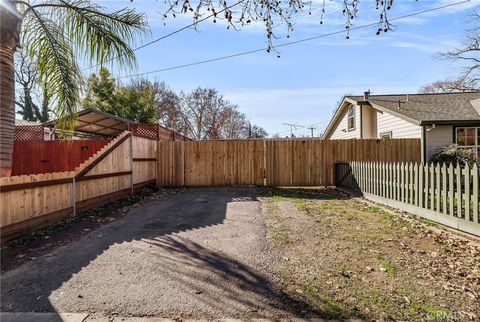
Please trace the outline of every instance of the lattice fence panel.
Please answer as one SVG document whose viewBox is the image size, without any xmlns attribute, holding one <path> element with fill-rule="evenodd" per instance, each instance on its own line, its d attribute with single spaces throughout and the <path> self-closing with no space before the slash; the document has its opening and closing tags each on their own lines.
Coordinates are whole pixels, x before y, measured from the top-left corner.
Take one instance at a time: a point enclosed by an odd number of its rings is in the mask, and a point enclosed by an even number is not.
<svg viewBox="0 0 480 322">
<path fill-rule="evenodd" d="M 17 141 L 44 141 L 44 129 L 42 125 L 20 125 L 15 127 L 15 131 L 14 140 Z"/>
<path fill-rule="evenodd" d="M 158 140 L 158 125 L 156 124 L 129 124 L 129 131 L 131 131 L 134 135 L 145 138 L 154 140 Z"/>
</svg>

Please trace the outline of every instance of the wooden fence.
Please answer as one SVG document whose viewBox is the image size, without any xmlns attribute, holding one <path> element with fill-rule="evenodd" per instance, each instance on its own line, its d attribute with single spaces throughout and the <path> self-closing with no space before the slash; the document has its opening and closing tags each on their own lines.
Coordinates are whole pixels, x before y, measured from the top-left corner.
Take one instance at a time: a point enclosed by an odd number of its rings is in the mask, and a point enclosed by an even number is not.
<svg viewBox="0 0 480 322">
<path fill-rule="evenodd" d="M 7 240 L 37 228 L 76 214 L 76 213 L 113 200 L 130 193 L 135 189 L 156 182 L 156 141 L 134 136 L 127 132 L 122 134 L 105 146 L 88 160 L 71 172 L 64 172 L 0 178 L 0 224 L 2 240 Z"/>
<path fill-rule="evenodd" d="M 158 157 L 158 185 L 163 186 L 242 185 L 301 186 L 334 186 L 334 161 L 348 161 L 359 160 L 419 162 L 421 157 L 420 139 L 372 140 L 329 140 L 307 139 L 275 139 L 273 140 L 235 140 L 213 141 L 171 142 L 159 142 Z"/>
<path fill-rule="evenodd" d="M 362 192 L 365 197 L 373 201 L 382 203 L 426 218 L 457 229 L 480 236 L 479 205 L 480 182 L 478 165 L 464 167 L 441 164 L 367 162 L 336 163 L 336 182 L 338 186 L 351 188 Z"/>
<path fill-rule="evenodd" d="M 2 239 L 6 240 L 95 206 L 118 198 L 132 192 L 136 188 L 157 182 L 159 186 L 242 185 L 334 185 L 333 172 L 334 162 L 338 160 L 420 161 L 420 140 L 405 139 L 401 140 L 343 140 L 333 141 L 311 140 L 243 140 L 221 141 L 177 141 L 169 142 L 152 140 L 124 132 L 101 149 L 73 171 L 0 178 L 0 226 Z"/>
<path fill-rule="evenodd" d="M 50 141 L 14 141 L 12 176 L 71 171 L 87 160 L 107 144 L 109 143 L 109 140 L 54 140 Z"/>
</svg>

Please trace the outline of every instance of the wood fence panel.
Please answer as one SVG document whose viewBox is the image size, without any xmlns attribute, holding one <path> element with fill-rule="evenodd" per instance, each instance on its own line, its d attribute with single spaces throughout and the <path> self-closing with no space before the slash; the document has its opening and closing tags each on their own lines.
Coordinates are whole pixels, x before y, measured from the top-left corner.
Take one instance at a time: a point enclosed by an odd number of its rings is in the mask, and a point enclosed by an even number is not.
<svg viewBox="0 0 480 322">
<path fill-rule="evenodd" d="M 131 188 L 132 184 L 131 179 L 131 173 L 122 175 L 117 175 L 109 177 L 103 177 L 106 175 L 117 173 L 128 172 L 132 171 L 130 147 L 130 140 L 125 140 L 102 160 L 87 172 L 83 178 L 79 178 L 76 184 L 76 201 L 79 202 Z M 98 179 L 81 180 L 93 176 L 98 176 Z"/>
<path fill-rule="evenodd" d="M 14 234 L 27 232 L 32 227 L 44 223 L 50 223 L 53 217 L 54 221 L 67 216 L 71 215 L 72 183 L 73 172 L 40 174 L 27 176 L 19 176 L 0 178 L 0 223 L 2 239 L 8 238 Z M 26 222 L 30 223 L 27 225 L 22 225 Z M 52 215 L 47 218 L 48 214 Z"/>
<path fill-rule="evenodd" d="M 132 147 L 133 169 L 133 183 L 137 186 L 142 185 L 156 181 L 157 173 L 157 141 L 149 139 L 136 136 L 132 136 Z"/>
<path fill-rule="evenodd" d="M 334 164 L 338 161 L 371 161 L 386 162 L 390 161 L 419 162 L 421 153 L 420 140 L 416 139 L 381 140 L 328 140 L 306 139 L 271 139 L 267 140 L 243 140 L 172 142 L 158 142 L 158 184 L 162 186 L 242 185 L 265 184 L 272 186 L 331 186 L 335 185 L 334 176 Z M 407 198 L 408 182 L 409 178 L 404 178 L 405 183 L 397 183 L 403 185 L 402 198 Z M 367 178 L 365 185 L 370 185 Z M 396 176 L 402 175 L 394 171 Z"/>
<path fill-rule="evenodd" d="M 156 171 L 157 141 L 153 141 L 139 137 L 133 137 L 129 132 L 124 132 L 97 152 L 72 172 L 51 173 L 0 178 L 0 224 L 2 240 L 7 240 L 40 227 L 53 223 L 76 213 L 116 199 L 132 192 L 134 188 L 156 182 Z"/>
<path fill-rule="evenodd" d="M 12 173 L 13 176 L 58 172 L 71 171 L 89 158 L 110 142 L 107 140 L 57 140 L 53 141 L 14 141 Z"/>
<path fill-rule="evenodd" d="M 243 141 L 190 141 L 158 142 L 158 184 L 162 186 L 199 186 L 210 185 L 214 186 L 237 185 L 263 185 L 264 159 L 264 142 L 260 140 Z"/>
</svg>

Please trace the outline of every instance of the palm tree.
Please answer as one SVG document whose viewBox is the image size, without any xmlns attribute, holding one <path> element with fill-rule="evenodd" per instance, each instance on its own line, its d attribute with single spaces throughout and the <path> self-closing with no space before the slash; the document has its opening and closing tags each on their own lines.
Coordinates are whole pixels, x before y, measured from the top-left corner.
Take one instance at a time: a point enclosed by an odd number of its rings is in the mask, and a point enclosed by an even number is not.
<svg viewBox="0 0 480 322">
<path fill-rule="evenodd" d="M 130 45 L 136 38 L 146 33 L 148 29 L 145 17 L 131 9 L 124 9 L 108 13 L 104 8 L 85 0 L 0 0 L 0 176 L 9 176 L 11 172 L 13 141 L 15 125 L 14 54 L 19 45 L 25 49 L 38 72 L 40 85 L 49 90 L 56 115 L 62 120 L 59 126 L 65 128 L 74 125 L 71 115 L 75 115 L 83 82 L 83 76 L 78 64 L 79 60 L 97 64 L 102 64 L 115 58 L 120 65 L 130 68 L 135 67 L 135 55 Z"/>
</svg>

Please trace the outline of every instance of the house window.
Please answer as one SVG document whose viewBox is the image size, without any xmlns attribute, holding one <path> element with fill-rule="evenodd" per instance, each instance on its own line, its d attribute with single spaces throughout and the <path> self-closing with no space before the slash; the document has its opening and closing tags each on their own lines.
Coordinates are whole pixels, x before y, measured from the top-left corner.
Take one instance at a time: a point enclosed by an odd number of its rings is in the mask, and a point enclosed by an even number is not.
<svg viewBox="0 0 480 322">
<path fill-rule="evenodd" d="M 456 130 L 456 144 L 462 148 L 471 150 L 476 158 L 480 158 L 480 127 L 457 127 Z"/>
<path fill-rule="evenodd" d="M 380 138 L 383 139 L 388 139 L 392 138 L 392 132 L 390 131 L 388 132 L 384 132 L 380 133 Z"/>
<path fill-rule="evenodd" d="M 355 106 L 353 105 L 351 105 L 348 110 L 347 118 L 348 124 L 348 131 L 352 131 L 355 130 Z"/>
</svg>

